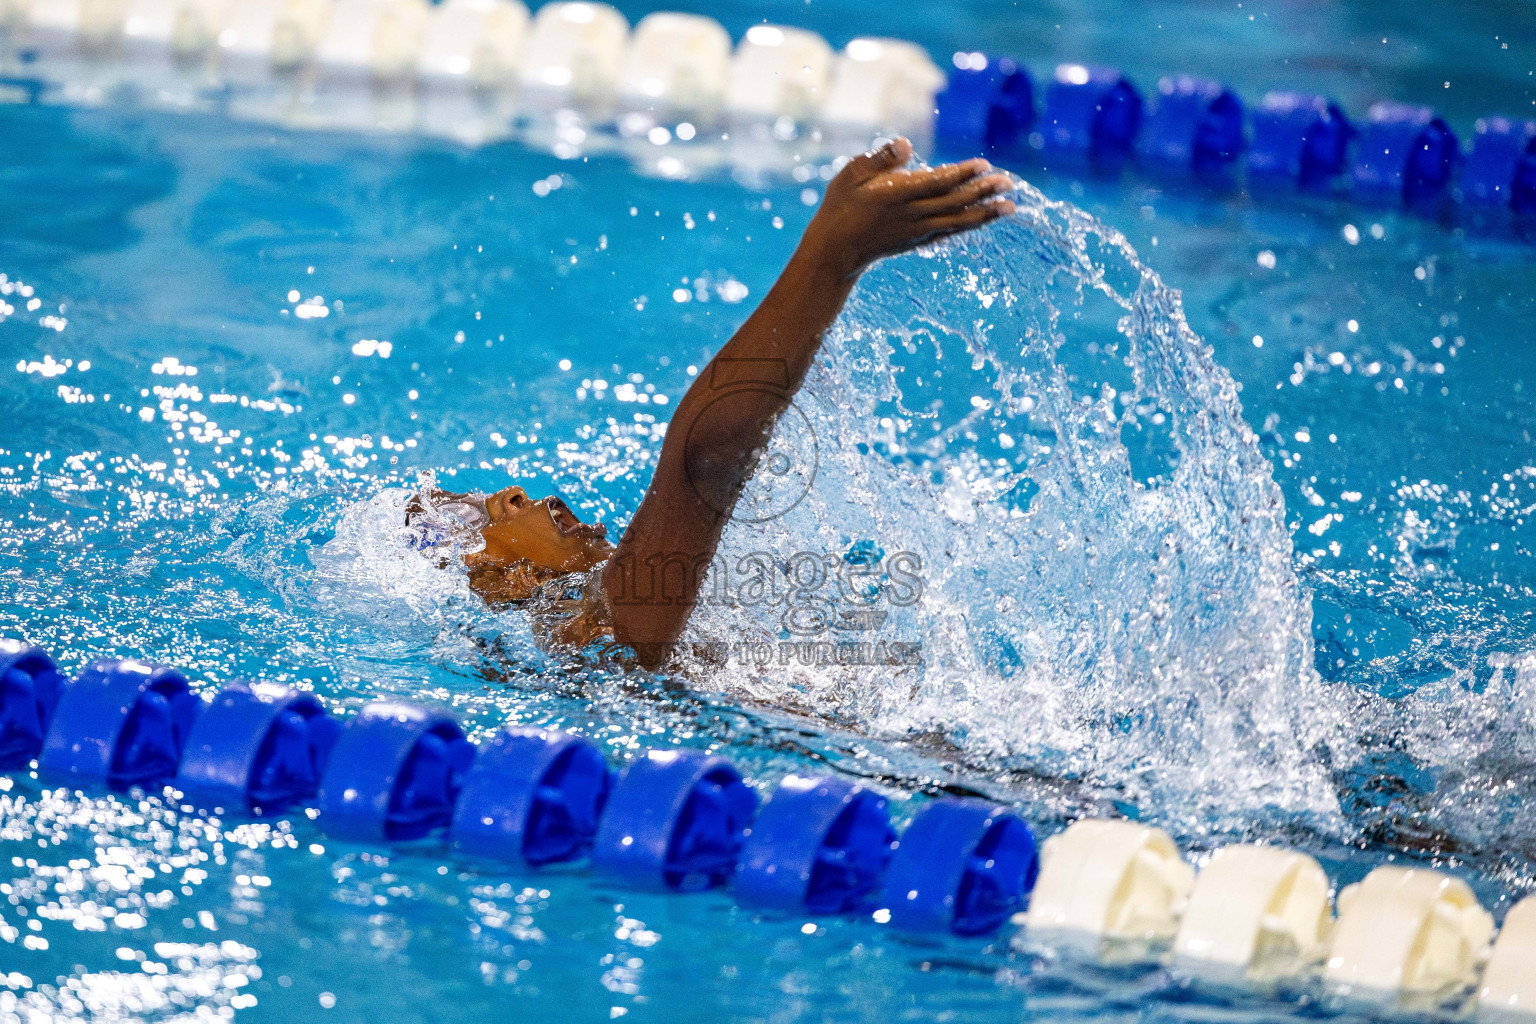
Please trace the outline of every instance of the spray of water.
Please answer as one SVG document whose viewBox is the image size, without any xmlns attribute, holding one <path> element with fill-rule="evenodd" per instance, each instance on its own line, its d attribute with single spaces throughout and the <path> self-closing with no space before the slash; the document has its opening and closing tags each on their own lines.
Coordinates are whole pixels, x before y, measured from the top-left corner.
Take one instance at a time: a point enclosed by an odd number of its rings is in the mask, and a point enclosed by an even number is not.
<svg viewBox="0 0 1536 1024">
<path fill-rule="evenodd" d="M 807 425 L 778 440 L 763 464 L 797 462 L 801 471 L 773 479 L 761 471 L 744 502 L 753 509 L 790 504 L 762 488 L 810 486 L 804 498 L 780 516 L 731 524 L 691 632 L 697 640 L 739 640 L 712 674 L 713 684 L 887 734 L 938 736 L 974 764 L 1035 770 L 1103 785 L 1150 813 L 1203 825 L 1250 820 L 1265 808 L 1327 824 L 1338 804 L 1319 753 L 1337 742 L 1338 700 L 1314 673 L 1309 604 L 1296 582 L 1282 496 L 1242 414 L 1236 384 L 1185 322 L 1178 295 L 1142 264 L 1121 235 L 1079 210 L 1020 184 L 1017 215 L 987 231 L 879 265 L 863 280 L 796 405 Z M 772 563 L 781 588 L 767 600 L 758 566 Z"/>
</svg>

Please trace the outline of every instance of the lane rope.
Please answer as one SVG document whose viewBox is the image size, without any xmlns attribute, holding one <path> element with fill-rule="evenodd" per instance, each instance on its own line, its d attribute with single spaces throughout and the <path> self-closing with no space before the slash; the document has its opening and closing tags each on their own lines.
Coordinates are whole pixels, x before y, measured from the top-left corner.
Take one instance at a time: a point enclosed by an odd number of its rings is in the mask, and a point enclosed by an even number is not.
<svg viewBox="0 0 1536 1024">
<path fill-rule="evenodd" d="M 956 52 L 943 70 L 922 48 L 898 38 L 858 37 L 837 52 L 816 33 L 788 26 L 756 24 L 736 44 L 717 20 L 701 15 L 656 11 L 633 25 L 609 4 L 556 0 L 532 12 L 518 0 L 314 0 L 127 0 L 98 4 L 0 0 L 0 35 L 8 40 L 6 84 L 34 95 L 47 91 L 34 74 L 63 76 L 66 96 L 104 96 L 125 85 L 172 109 L 217 103 L 236 117 L 318 128 L 422 132 L 474 145 L 516 135 L 563 158 L 578 156 L 600 128 L 655 152 L 639 159 L 654 174 L 686 177 L 691 171 L 664 148 L 670 143 L 737 138 L 742 172 L 761 171 L 765 139 L 833 157 L 861 150 L 873 135 L 901 131 L 936 141 L 942 155 L 987 154 L 1075 174 L 1113 177 L 1131 168 L 1150 179 L 1263 198 L 1295 193 L 1330 196 L 1536 237 L 1536 119 L 1492 115 L 1478 119 L 1464 138 L 1429 106 L 1387 101 L 1354 118 L 1329 97 L 1279 89 L 1249 103 L 1222 83 L 1192 75 L 1168 75 L 1146 90 L 1113 68 L 1063 63 L 1038 82 L 1020 60 L 1004 53 Z"/>
</svg>

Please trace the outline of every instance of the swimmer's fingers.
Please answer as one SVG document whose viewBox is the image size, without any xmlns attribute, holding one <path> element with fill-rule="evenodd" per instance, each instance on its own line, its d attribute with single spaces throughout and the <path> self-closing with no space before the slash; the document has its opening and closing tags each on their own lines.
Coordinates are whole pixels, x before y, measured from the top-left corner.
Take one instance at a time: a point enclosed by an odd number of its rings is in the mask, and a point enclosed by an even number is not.
<svg viewBox="0 0 1536 1024">
<path fill-rule="evenodd" d="M 989 162 L 980 157 L 960 163 L 920 169 L 888 176 L 878 184 L 890 190 L 891 197 L 901 201 L 914 201 L 943 196 L 969 181 L 986 174 L 992 170 Z"/>
<path fill-rule="evenodd" d="M 1012 190 L 1013 183 L 1009 175 L 998 173 L 974 178 L 940 195 L 912 203 L 912 210 L 918 216 L 925 218 L 959 211 L 980 201 Z"/>
<path fill-rule="evenodd" d="M 955 213 L 927 218 L 922 222 L 931 239 L 943 238 L 975 229 L 1002 217 L 1012 214 L 1016 208 L 1012 201 L 1003 199 L 970 206 Z"/>
<path fill-rule="evenodd" d="M 881 174 L 892 170 L 905 164 L 911 159 L 913 152 L 912 144 L 904 137 L 899 136 L 876 149 L 865 153 L 851 160 L 845 169 L 845 173 L 849 173 L 857 184 L 862 184 Z"/>
</svg>

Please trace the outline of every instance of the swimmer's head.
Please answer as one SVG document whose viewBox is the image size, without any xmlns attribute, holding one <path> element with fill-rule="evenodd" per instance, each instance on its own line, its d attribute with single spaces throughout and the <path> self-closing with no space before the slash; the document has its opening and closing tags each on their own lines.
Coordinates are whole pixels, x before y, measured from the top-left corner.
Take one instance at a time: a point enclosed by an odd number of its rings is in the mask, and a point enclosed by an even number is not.
<svg viewBox="0 0 1536 1024">
<path fill-rule="evenodd" d="M 614 547 L 607 541 L 605 525 L 582 523 L 560 498 L 552 496 L 534 500 L 520 486 L 512 486 L 490 495 L 429 490 L 413 498 L 407 509 L 407 525 L 422 527 L 426 546 L 435 546 L 455 533 L 479 540 L 478 550 L 468 550 L 463 557 L 473 588 L 488 600 L 509 601 L 526 600 L 542 583 L 562 575 L 589 571 L 610 557 Z"/>
</svg>

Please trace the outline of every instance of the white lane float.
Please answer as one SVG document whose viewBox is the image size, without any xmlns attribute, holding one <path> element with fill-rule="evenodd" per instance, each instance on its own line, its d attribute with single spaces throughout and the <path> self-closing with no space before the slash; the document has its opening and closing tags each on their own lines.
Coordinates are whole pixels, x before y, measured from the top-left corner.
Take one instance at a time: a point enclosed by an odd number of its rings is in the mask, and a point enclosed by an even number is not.
<svg viewBox="0 0 1536 1024">
<path fill-rule="evenodd" d="M 1200 872 L 1192 888 L 1173 945 L 1173 959 L 1182 968 L 1207 979 L 1225 983 L 1241 981 L 1266 981 L 1292 974 L 1321 958 L 1333 923 L 1331 883 L 1320 865 L 1311 856 L 1272 846 L 1236 845 L 1219 849 Z"/>
<path fill-rule="evenodd" d="M 424 0 L 338 0 L 325 31 L 315 50 L 314 61 L 324 76 L 387 81 L 399 80 L 414 72 L 426 32 L 430 11 Z"/>
<path fill-rule="evenodd" d="M 1528 1024 L 1536 1019 L 1536 897 L 1528 897 L 1510 909 L 1505 918 L 1484 970 L 1478 996 L 1477 1018 L 1484 1024 Z"/>
<path fill-rule="evenodd" d="M 814 120 L 828 92 L 834 56 L 831 46 L 815 32 L 777 25 L 759 25 L 751 27 L 739 44 L 731 61 L 725 103 L 731 115 L 742 119 L 771 121 L 784 117 L 801 124 Z"/>
<path fill-rule="evenodd" d="M 433 9 L 415 67 L 418 86 L 418 127 L 424 134 L 452 138 L 471 146 L 508 135 L 514 110 L 516 75 L 526 43 L 530 22 L 529 10 L 518 0 L 447 0 Z"/>
<path fill-rule="evenodd" d="M 48 51 L 64 52 L 78 48 L 99 53 L 116 51 L 119 43 L 141 44 L 144 48 L 193 53 L 206 49 L 223 22 L 229 0 L 0 0 L 0 26 L 28 29 L 33 43 Z"/>
<path fill-rule="evenodd" d="M 426 27 L 416 66 L 417 79 L 426 87 L 465 86 L 484 89 L 499 89 L 513 84 L 527 38 L 530 21 L 529 9 L 518 0 L 447 0 L 434 8 Z"/>
<path fill-rule="evenodd" d="M 416 126 L 415 70 L 432 10 L 424 0 L 337 0 L 331 19 L 316 48 L 313 61 L 313 95 L 294 107 L 289 121 L 303 126 L 366 131 L 403 132 Z"/>
<path fill-rule="evenodd" d="M 29 42 L 51 52 L 64 46 L 73 47 L 78 37 L 88 32 L 91 17 L 83 0 L 0 0 L 5 3 L 6 24 L 26 33 Z"/>
<path fill-rule="evenodd" d="M 1079 821 L 1041 845 L 1041 868 L 1024 921 L 1032 937 L 1044 937 L 1059 945 L 1099 952 L 1109 944 L 1147 944 L 1165 941 L 1175 934 L 1183 905 L 1195 879 L 1194 869 L 1184 861 L 1169 835 L 1158 829 L 1126 821 L 1096 819 Z"/>
<path fill-rule="evenodd" d="M 291 71 L 311 60 L 331 20 L 333 7 L 331 0 L 241 0 L 232 5 L 217 37 L 220 68 L 228 76 L 239 80 L 266 79 L 273 72 Z"/>
<path fill-rule="evenodd" d="M 862 130 L 925 131 L 932 127 L 936 96 L 944 87 L 947 78 L 923 48 L 902 40 L 879 38 L 858 38 L 851 41 L 837 59 L 828 96 L 821 110 L 821 119 L 829 125 Z"/>
<path fill-rule="evenodd" d="M 0 0 L 1 22 L 24 33 L 29 45 L 48 56 L 100 55 L 111 50 L 120 39 L 124 12 L 122 0 Z"/>
<path fill-rule="evenodd" d="M 14 40 L 54 64 L 59 96 L 67 101 L 93 105 L 105 100 L 125 82 L 158 90 L 172 84 L 177 77 L 168 66 L 172 57 L 191 56 L 191 32 L 186 53 L 172 53 L 169 48 L 181 0 L 0 0 L 0 28 L 7 29 Z M 165 38 L 158 44 L 152 39 L 145 45 L 136 37 L 141 33 L 152 34 L 158 31 Z M 188 7 L 210 6 L 208 0 L 198 5 L 189 1 Z M 198 86 L 177 91 L 192 95 Z M 205 49 L 208 41 L 205 32 L 199 44 Z"/>
<path fill-rule="evenodd" d="M 1474 983 L 1480 959 L 1484 956 L 1494 931 L 1493 919 L 1463 880 L 1438 871 L 1385 866 L 1374 869 L 1364 880 L 1342 890 L 1338 896 L 1339 914 L 1323 969 L 1323 982 L 1344 994 L 1374 1001 L 1431 996 Z"/>
<path fill-rule="evenodd" d="M 601 108 L 610 105 L 617 91 L 626 56 L 629 26 L 622 13 L 607 4 L 570 0 L 545 4 L 535 15 L 525 46 L 518 78 L 531 99 Z"/>
<path fill-rule="evenodd" d="M 206 54 L 211 51 L 226 23 L 231 7 L 230 0 L 127 0 L 124 6 L 121 32 L 130 53 L 152 55 L 151 59 L 171 56 L 182 60 Z"/>
<path fill-rule="evenodd" d="M 620 88 L 621 100 L 626 109 L 649 112 L 659 120 L 686 118 L 709 121 L 718 113 L 724 103 L 731 55 L 731 39 L 722 26 L 709 17 L 660 11 L 646 16 L 638 23 L 629 42 Z"/>
</svg>

